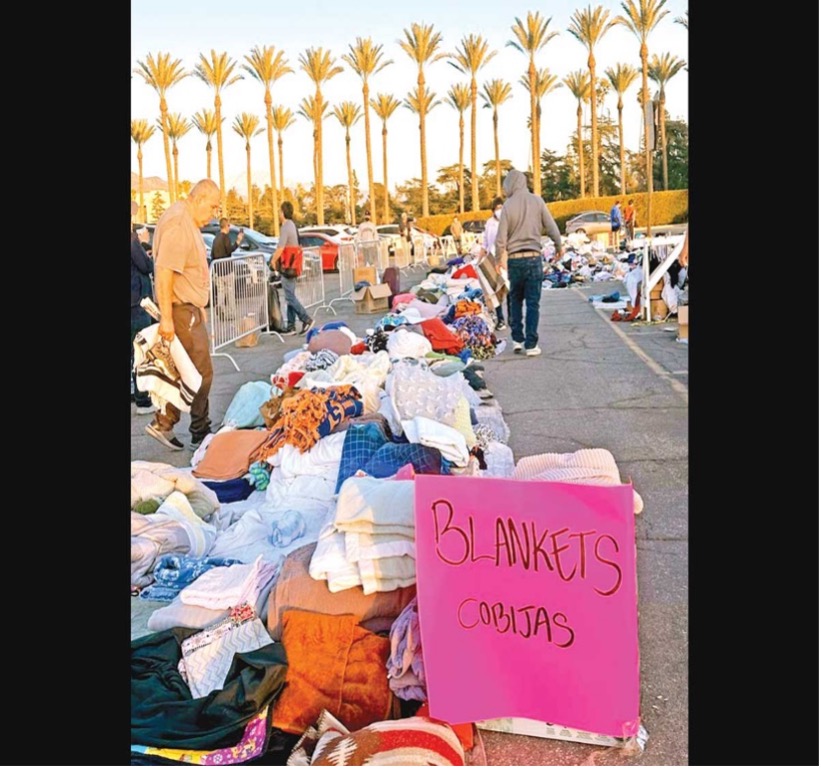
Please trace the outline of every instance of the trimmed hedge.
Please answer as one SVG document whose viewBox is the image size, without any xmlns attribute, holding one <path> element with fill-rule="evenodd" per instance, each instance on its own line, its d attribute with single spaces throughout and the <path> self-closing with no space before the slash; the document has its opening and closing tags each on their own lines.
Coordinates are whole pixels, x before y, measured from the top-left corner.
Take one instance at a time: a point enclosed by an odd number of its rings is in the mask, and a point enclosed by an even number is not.
<svg viewBox="0 0 821 770">
<path fill-rule="evenodd" d="M 625 195 L 593 197 L 548 203 L 548 208 L 562 233 L 567 220 L 578 213 L 590 210 L 600 210 L 608 213 L 617 200 L 622 202 L 622 211 L 628 199 L 633 199 L 636 210 L 636 227 L 640 228 L 646 226 L 646 209 L 647 195 L 644 191 Z M 675 190 L 653 192 L 652 203 L 652 226 L 683 223 L 688 221 L 689 205 L 689 197 L 688 190 Z M 419 227 L 438 235 L 442 235 L 452 222 L 455 213 L 417 217 L 416 221 Z M 493 213 L 489 210 L 482 210 L 455 215 L 463 222 L 476 219 L 487 220 Z"/>
</svg>

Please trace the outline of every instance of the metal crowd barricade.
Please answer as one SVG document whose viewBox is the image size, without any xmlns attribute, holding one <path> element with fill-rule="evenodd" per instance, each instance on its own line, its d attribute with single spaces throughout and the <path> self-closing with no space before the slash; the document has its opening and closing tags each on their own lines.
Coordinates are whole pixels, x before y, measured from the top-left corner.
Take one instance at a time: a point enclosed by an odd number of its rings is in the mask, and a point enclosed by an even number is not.
<svg viewBox="0 0 821 770">
<path fill-rule="evenodd" d="M 401 238 L 394 247 L 393 266 L 398 269 L 401 270 L 408 268 L 411 263 L 411 258 L 409 244 L 405 238 Z"/>
<path fill-rule="evenodd" d="M 210 290 L 210 331 L 212 356 L 222 355 L 230 359 L 237 372 L 240 368 L 230 354 L 217 351 L 249 334 L 268 329 L 268 308 L 266 255 L 261 252 L 247 252 L 242 255 L 212 260 L 209 270 Z"/>
<path fill-rule="evenodd" d="M 442 257 L 445 262 L 452 258 L 458 256 L 458 253 L 453 236 L 448 235 L 446 236 L 442 236 L 440 240 L 442 245 Z"/>
<path fill-rule="evenodd" d="M 295 292 L 297 298 L 306 310 L 312 307 L 319 309 L 330 309 L 335 315 L 336 311 L 331 306 L 325 303 L 324 280 L 321 255 L 318 249 L 303 249 L 303 271 L 297 280 Z"/>
<path fill-rule="evenodd" d="M 340 244 L 338 252 L 338 264 L 340 293 L 339 297 L 332 299 L 326 306 L 335 313 L 333 306 L 335 302 L 347 301 L 354 302 L 351 296 L 354 288 L 353 271 L 357 261 L 357 248 L 355 243 L 351 241 Z"/>
</svg>

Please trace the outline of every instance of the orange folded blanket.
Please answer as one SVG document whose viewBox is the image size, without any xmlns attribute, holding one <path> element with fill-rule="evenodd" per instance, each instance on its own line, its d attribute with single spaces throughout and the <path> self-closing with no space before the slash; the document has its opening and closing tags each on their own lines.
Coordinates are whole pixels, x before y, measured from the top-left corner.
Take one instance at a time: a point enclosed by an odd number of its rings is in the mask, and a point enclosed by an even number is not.
<svg viewBox="0 0 821 770">
<path fill-rule="evenodd" d="M 283 615 L 282 641 L 288 660 L 285 687 L 273 710 L 271 725 L 288 733 L 300 734 L 317 721 L 324 708 L 333 713 L 353 731 L 375 722 L 397 717 L 399 705 L 389 687 L 386 672 L 391 640 L 379 636 L 359 626 L 357 617 L 350 615 L 334 616 L 297 610 L 286 610 Z"/>
</svg>

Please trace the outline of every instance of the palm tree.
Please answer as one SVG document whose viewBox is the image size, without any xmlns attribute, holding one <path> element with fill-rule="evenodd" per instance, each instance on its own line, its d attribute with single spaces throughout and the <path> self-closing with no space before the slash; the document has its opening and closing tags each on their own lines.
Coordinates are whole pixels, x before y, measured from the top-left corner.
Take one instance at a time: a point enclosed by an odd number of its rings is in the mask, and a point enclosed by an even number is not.
<svg viewBox="0 0 821 770">
<path fill-rule="evenodd" d="M 312 95 L 304 98 L 300 103 L 298 114 L 310 121 L 313 126 L 313 140 L 314 144 L 313 159 L 313 166 L 315 183 L 314 196 L 317 209 L 316 215 L 318 224 L 324 224 L 324 208 L 319 208 L 324 205 L 324 195 L 321 205 L 319 199 L 320 195 L 318 186 L 321 182 L 320 177 L 320 157 L 319 134 L 322 122 L 327 115 L 328 105 L 327 101 L 317 101 L 316 96 Z"/>
<path fill-rule="evenodd" d="M 245 58 L 247 64 L 242 65 L 244 69 L 264 85 L 265 92 L 264 97 L 267 131 L 272 208 L 272 219 L 274 231 L 274 235 L 279 236 L 279 218 L 277 214 L 279 205 L 276 180 L 271 87 L 276 81 L 286 74 L 293 73 L 282 51 L 278 51 L 272 46 L 256 47 Z"/>
<path fill-rule="evenodd" d="M 579 163 L 580 197 L 585 198 L 585 176 L 583 142 L 582 103 L 589 99 L 590 82 L 589 73 L 582 70 L 577 70 L 568 74 L 563 81 L 573 95 L 577 100 L 577 125 L 578 145 Z"/>
<path fill-rule="evenodd" d="M 376 99 L 371 101 L 371 105 L 382 123 L 383 174 L 383 193 L 384 197 L 383 206 L 383 223 L 387 223 L 391 220 L 389 209 L 387 145 L 387 121 L 401 104 L 392 95 L 383 93 L 378 93 Z"/>
<path fill-rule="evenodd" d="M 137 144 L 138 174 L 138 184 L 140 213 L 139 214 L 141 221 L 145 222 L 147 218 L 144 203 L 143 178 L 143 162 L 142 145 L 152 137 L 155 131 L 155 127 L 150 125 L 146 119 L 131 119 L 131 138 Z"/>
<path fill-rule="evenodd" d="M 375 192 L 373 172 L 371 141 L 369 93 L 368 78 L 394 62 L 390 59 L 383 61 L 382 44 L 375 45 L 370 37 L 364 39 L 357 37 L 355 46 L 349 44 L 349 52 L 342 57 L 362 80 L 363 86 L 362 91 L 363 95 L 368 183 L 369 207 L 376 222 L 375 201 Z"/>
<path fill-rule="evenodd" d="M 233 74 L 237 62 L 229 58 L 227 53 L 218 54 L 212 48 L 210 61 L 202 54 L 192 73 L 209 86 L 214 89 L 214 104 L 217 127 L 216 133 L 217 139 L 218 164 L 221 204 L 225 209 L 226 199 L 223 147 L 222 137 L 221 90 L 244 78 L 241 74 Z"/>
<path fill-rule="evenodd" d="M 161 129 L 162 129 L 168 181 L 169 199 L 172 204 L 175 200 L 172 182 L 173 173 L 167 126 L 167 120 L 168 108 L 166 98 L 167 91 L 174 85 L 178 83 L 189 74 L 183 70 L 181 60 L 171 60 L 170 54 L 158 52 L 155 58 L 150 52 L 144 61 L 138 61 L 135 72 L 141 75 L 147 84 L 154 88 L 160 98 Z"/>
<path fill-rule="evenodd" d="M 321 48 L 308 48 L 299 58 L 301 68 L 315 84 L 316 90 L 314 98 L 314 105 L 323 105 L 321 112 L 315 116 L 315 139 L 316 155 L 315 159 L 316 179 L 317 225 L 324 225 L 324 198 L 323 175 L 322 136 L 322 122 L 327 104 L 323 102 L 321 90 L 322 85 L 333 77 L 343 72 L 343 68 L 335 64 L 336 59 L 331 56 L 330 52 Z"/>
<path fill-rule="evenodd" d="M 679 24 L 683 26 L 689 30 L 689 9 L 687 9 L 683 17 L 675 17 L 674 22 Z"/>
<path fill-rule="evenodd" d="M 662 157 L 663 189 L 668 190 L 668 164 L 666 138 L 665 87 L 666 83 L 680 71 L 685 65 L 684 61 L 669 53 L 663 53 L 660 57 L 655 53 L 648 65 L 648 76 L 659 85 L 659 116 L 661 147 Z"/>
<path fill-rule="evenodd" d="M 494 138 L 495 165 L 496 171 L 496 196 L 500 198 L 502 194 L 501 179 L 501 170 L 498 137 L 498 108 L 510 98 L 512 90 L 510 84 L 500 79 L 494 79 L 483 84 L 482 98 L 484 103 L 482 107 L 492 109 Z"/>
<path fill-rule="evenodd" d="M 349 220 L 351 225 L 356 225 L 356 195 L 353 180 L 353 172 L 351 163 L 350 148 L 350 129 L 362 116 L 362 111 L 360 106 L 351 101 L 344 101 L 333 108 L 333 113 L 345 130 L 346 158 L 347 162 L 349 197 Z"/>
<path fill-rule="evenodd" d="M 425 85 L 424 68 L 425 63 L 433 63 L 448 56 L 445 52 L 436 52 L 442 41 L 441 33 L 433 32 L 433 25 L 428 25 L 413 23 L 410 29 L 403 29 L 405 39 L 398 42 L 406 54 L 418 64 L 417 89 L 413 101 L 419 113 L 420 147 L 422 191 L 422 216 L 429 217 L 428 175 L 427 171 L 426 144 L 426 113 L 431 105 Z"/>
<path fill-rule="evenodd" d="M 641 95 L 642 113 L 644 128 L 644 142 L 647 183 L 647 217 L 646 234 L 650 236 L 651 218 L 651 198 L 653 190 L 653 185 L 650 140 L 650 125 L 646 118 L 646 112 L 649 101 L 648 84 L 648 51 L 647 40 L 650 33 L 670 11 L 662 10 L 667 0 L 624 0 L 620 3 L 625 15 L 616 17 L 615 22 L 628 28 L 640 41 L 640 56 L 642 68 L 642 84 Z"/>
<path fill-rule="evenodd" d="M 193 120 L 194 126 L 207 137 L 206 148 L 207 169 L 206 178 L 212 178 L 211 169 L 212 149 L 211 138 L 215 133 L 217 129 L 216 117 L 214 112 L 206 108 L 194 115 Z"/>
<path fill-rule="evenodd" d="M 470 90 L 468 84 L 457 84 L 449 90 L 446 102 L 459 112 L 459 157 L 458 170 L 459 208 L 460 213 L 464 213 L 464 165 L 463 161 L 464 141 L 464 111 L 470 106 Z"/>
<path fill-rule="evenodd" d="M 562 83 L 558 81 L 558 77 L 550 73 L 549 68 L 541 68 L 537 71 L 536 86 L 536 122 L 535 133 L 539 147 L 541 144 L 541 122 L 542 116 L 541 101 L 544 96 L 562 86 Z M 540 190 L 541 188 L 541 155 L 539 156 L 540 163 L 537 169 L 537 174 L 540 180 Z"/>
<path fill-rule="evenodd" d="M 476 172 L 476 142 L 477 90 L 476 73 L 483 67 L 496 55 L 497 51 L 489 49 L 488 43 L 479 35 L 470 34 L 462 38 L 455 53 L 451 55 L 449 63 L 463 74 L 470 74 L 471 116 L 471 195 L 472 211 L 480 210 L 478 179 Z"/>
<path fill-rule="evenodd" d="M 620 152 L 620 166 L 621 178 L 620 189 L 622 194 L 626 193 L 626 177 L 625 148 L 623 130 L 623 95 L 639 75 L 636 68 L 628 64 L 619 63 L 615 68 L 606 68 L 605 73 L 611 85 L 618 95 L 618 125 Z"/>
<path fill-rule="evenodd" d="M 260 120 L 258 116 L 243 112 L 238 116 L 236 116 L 232 127 L 235 132 L 240 136 L 244 138 L 246 142 L 245 146 L 247 159 L 247 180 L 248 206 L 249 228 L 253 229 L 254 223 L 252 185 L 251 156 L 251 148 L 250 141 L 252 137 L 261 134 L 263 129 L 258 127 Z"/>
<path fill-rule="evenodd" d="M 177 140 L 187 133 L 193 126 L 190 122 L 179 113 L 168 115 L 168 133 L 169 137 L 172 141 L 172 147 L 174 178 L 173 180 L 174 194 L 175 199 L 179 198 L 180 194 L 178 164 L 178 155 Z"/>
<path fill-rule="evenodd" d="M 528 87 L 530 94 L 531 154 L 531 162 L 533 173 L 534 194 L 541 195 L 540 152 L 536 130 L 538 123 L 536 113 L 536 91 L 537 71 L 535 63 L 535 54 L 547 45 L 549 41 L 558 35 L 557 31 L 548 32 L 548 27 L 553 17 L 545 19 L 537 12 L 528 12 L 525 24 L 516 16 L 515 23 L 511 28 L 516 40 L 507 41 L 506 45 L 510 46 L 529 57 L 528 76 Z"/>
<path fill-rule="evenodd" d="M 567 31 L 588 49 L 588 66 L 591 83 L 596 83 L 596 62 L 594 54 L 594 48 L 608 30 L 614 26 L 616 22 L 609 18 L 610 12 L 599 5 L 594 9 L 589 6 L 582 11 L 576 10 L 571 18 L 571 23 Z M 597 97 L 596 88 L 591 88 L 590 92 L 591 116 L 591 144 L 593 197 L 599 197 L 599 159 Z"/>
<path fill-rule="evenodd" d="M 274 129 L 277 131 L 278 137 L 279 170 L 281 189 L 284 197 L 284 192 L 285 188 L 284 183 L 283 144 L 282 133 L 297 121 L 291 110 L 285 107 L 277 105 L 273 107 L 272 116 Z M 278 216 L 275 218 L 278 223 Z"/>
</svg>

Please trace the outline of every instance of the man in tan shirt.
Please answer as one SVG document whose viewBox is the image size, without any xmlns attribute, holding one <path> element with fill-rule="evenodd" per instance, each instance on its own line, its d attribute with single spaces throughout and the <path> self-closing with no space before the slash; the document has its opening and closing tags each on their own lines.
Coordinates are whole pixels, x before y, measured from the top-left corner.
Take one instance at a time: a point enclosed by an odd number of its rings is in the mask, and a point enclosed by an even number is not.
<svg viewBox="0 0 821 770">
<path fill-rule="evenodd" d="M 209 273 L 204 242 L 199 228 L 218 215 L 220 207 L 220 189 L 211 179 L 203 179 L 194 185 L 187 197 L 171 205 L 158 221 L 153 242 L 156 294 L 161 316 L 159 335 L 170 343 L 176 335 L 202 378 L 202 383 L 191 405 L 191 448 L 195 449 L 210 432 L 209 397 L 213 376 L 205 309 L 209 296 Z M 157 411 L 153 421 L 146 428 L 146 432 L 170 449 L 180 450 L 185 447 L 174 434 L 174 427 L 180 418 L 180 411 L 171 404 L 166 404 L 166 412 Z"/>
</svg>

